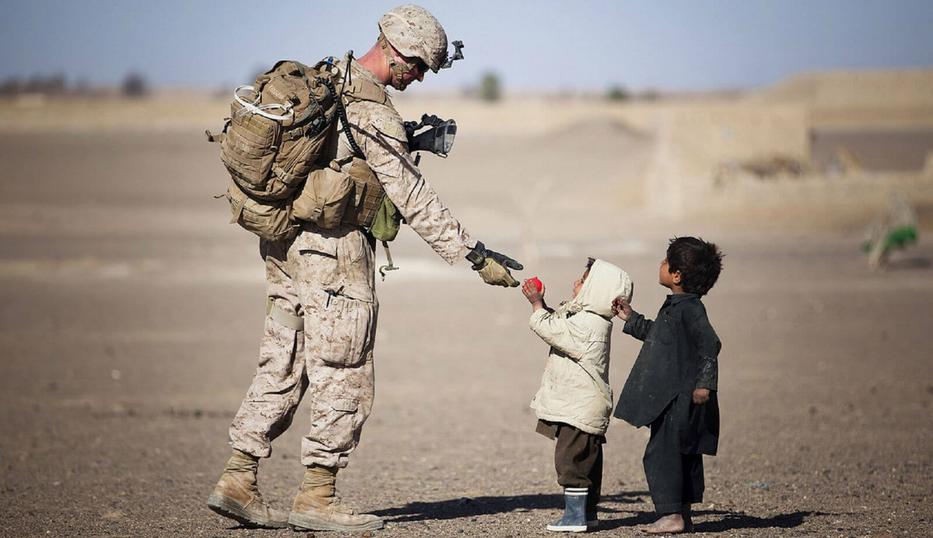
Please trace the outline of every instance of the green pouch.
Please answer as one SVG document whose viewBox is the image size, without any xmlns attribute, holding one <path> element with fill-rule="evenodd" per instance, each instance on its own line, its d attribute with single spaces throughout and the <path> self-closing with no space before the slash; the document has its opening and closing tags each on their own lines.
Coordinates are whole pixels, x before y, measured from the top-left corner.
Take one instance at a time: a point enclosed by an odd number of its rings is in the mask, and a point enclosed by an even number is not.
<svg viewBox="0 0 933 538">
<path fill-rule="evenodd" d="M 398 233 L 402 220 L 402 216 L 392 201 L 387 196 L 383 196 L 383 201 L 376 214 L 369 230 L 370 234 L 377 240 L 382 241 L 390 241 L 394 240 Z"/>
</svg>

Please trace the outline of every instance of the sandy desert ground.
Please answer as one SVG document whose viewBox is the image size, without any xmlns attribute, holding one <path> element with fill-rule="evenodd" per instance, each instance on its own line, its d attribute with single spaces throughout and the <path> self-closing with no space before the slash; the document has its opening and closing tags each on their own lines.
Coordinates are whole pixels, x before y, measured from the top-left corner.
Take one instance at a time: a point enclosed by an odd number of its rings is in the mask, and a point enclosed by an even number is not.
<svg viewBox="0 0 933 538">
<path fill-rule="evenodd" d="M 652 208 L 651 161 L 659 156 L 656 133 L 624 118 L 574 123 L 570 114 L 559 129 L 535 116 L 526 123 L 534 128 L 475 134 L 464 127 L 449 160 L 425 157 L 425 171 L 452 210 L 479 239 L 526 262 L 522 276 L 540 275 L 552 302 L 566 297 L 587 256 L 603 257 L 627 269 L 636 281 L 635 309 L 653 315 L 665 295 L 655 278 L 668 237 L 695 233 L 717 242 L 727 254 L 721 281 L 705 301 L 722 341 L 720 388 L 723 432 L 719 456 L 707 459 L 707 499 L 697 507 L 697 533 L 719 536 L 925 536 L 933 526 L 933 419 L 933 346 L 933 243 L 928 181 L 907 179 L 921 211 L 921 243 L 894 258 L 888 271 L 871 273 L 857 247 L 885 188 L 865 189 L 864 203 L 833 220 L 824 211 L 759 213 L 738 203 L 726 213 L 674 214 Z M 264 287 L 255 238 L 228 224 L 226 204 L 211 197 L 222 190 L 223 170 L 195 121 L 142 130 L 138 124 L 89 129 L 22 128 L 11 121 L 0 132 L 0 392 L 1 536 L 294 536 L 293 532 L 242 529 L 208 511 L 205 502 L 227 456 L 226 429 L 252 377 L 263 317 Z M 465 264 L 449 268 L 407 229 L 392 250 L 400 269 L 378 286 L 381 308 L 376 351 L 377 397 L 360 446 L 339 481 L 345 498 L 388 521 L 379 536 L 536 536 L 559 514 L 562 501 L 553 471 L 551 443 L 536 434 L 528 403 L 538 385 L 547 349 L 527 328 L 528 306 L 519 291 L 485 287 Z M 653 518 L 640 460 L 648 432 L 615 421 L 609 429 L 599 535 L 636 536 L 635 525 Z M 297 457 L 306 409 L 302 407 L 259 475 L 266 496 L 281 508 L 289 506 L 303 471 Z M 610 379 L 618 391 L 638 351 L 638 344 L 615 329 Z M 632 110 L 630 119 L 651 113 Z"/>
</svg>

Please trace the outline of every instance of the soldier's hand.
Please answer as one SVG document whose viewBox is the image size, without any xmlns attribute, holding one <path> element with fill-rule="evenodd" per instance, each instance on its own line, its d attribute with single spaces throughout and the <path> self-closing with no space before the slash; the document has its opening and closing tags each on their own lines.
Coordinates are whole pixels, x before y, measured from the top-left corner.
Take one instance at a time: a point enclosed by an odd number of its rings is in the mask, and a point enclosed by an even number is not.
<svg viewBox="0 0 933 538">
<path fill-rule="evenodd" d="M 507 267 L 501 264 L 496 260 L 492 258 L 486 258 L 481 268 L 477 270 L 480 276 L 486 284 L 507 287 L 517 287 L 519 283 L 510 273 Z"/>
<path fill-rule="evenodd" d="M 486 250 L 486 259 L 492 259 L 507 269 L 519 270 L 523 270 L 523 265 L 517 261 L 503 254 L 490 250 Z"/>
<path fill-rule="evenodd" d="M 710 394 L 710 390 L 705 388 L 698 388 L 693 391 L 692 397 L 693 403 L 698 405 L 705 404 L 709 399 Z"/>
<path fill-rule="evenodd" d="M 509 270 L 523 270 L 523 265 L 517 261 L 503 254 L 485 248 L 482 242 L 478 242 L 465 258 L 473 264 L 472 268 L 477 271 L 486 284 L 508 287 L 516 287 L 520 284 L 511 274 Z"/>
</svg>

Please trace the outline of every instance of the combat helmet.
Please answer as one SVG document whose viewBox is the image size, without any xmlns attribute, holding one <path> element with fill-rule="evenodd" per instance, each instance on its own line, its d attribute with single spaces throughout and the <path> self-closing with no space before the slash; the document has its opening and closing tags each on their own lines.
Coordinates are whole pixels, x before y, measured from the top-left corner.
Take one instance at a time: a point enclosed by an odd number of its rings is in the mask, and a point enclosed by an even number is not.
<svg viewBox="0 0 933 538">
<path fill-rule="evenodd" d="M 387 41 L 403 56 L 420 58 L 435 74 L 446 60 L 448 43 L 446 32 L 438 20 L 423 7 L 412 4 L 407 4 L 395 8 L 385 13 L 378 23 L 379 28 Z"/>
</svg>

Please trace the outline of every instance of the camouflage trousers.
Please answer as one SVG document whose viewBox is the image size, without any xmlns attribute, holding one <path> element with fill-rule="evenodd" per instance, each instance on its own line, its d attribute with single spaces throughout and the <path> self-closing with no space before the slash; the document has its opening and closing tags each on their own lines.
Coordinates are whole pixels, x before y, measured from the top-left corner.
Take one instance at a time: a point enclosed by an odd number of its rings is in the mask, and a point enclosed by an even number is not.
<svg viewBox="0 0 933 538">
<path fill-rule="evenodd" d="M 290 244 L 262 242 L 260 250 L 266 265 L 268 305 L 258 367 L 250 387 L 229 429 L 231 447 L 258 457 L 271 456 L 271 442 L 289 427 L 300 401 L 307 395 L 311 404 L 310 430 L 302 439 L 301 464 L 344 468 L 359 441 L 362 428 L 371 411 L 374 393 L 373 346 L 378 308 L 374 293 L 373 246 L 358 228 L 347 227 L 329 231 L 305 230 Z"/>
</svg>

